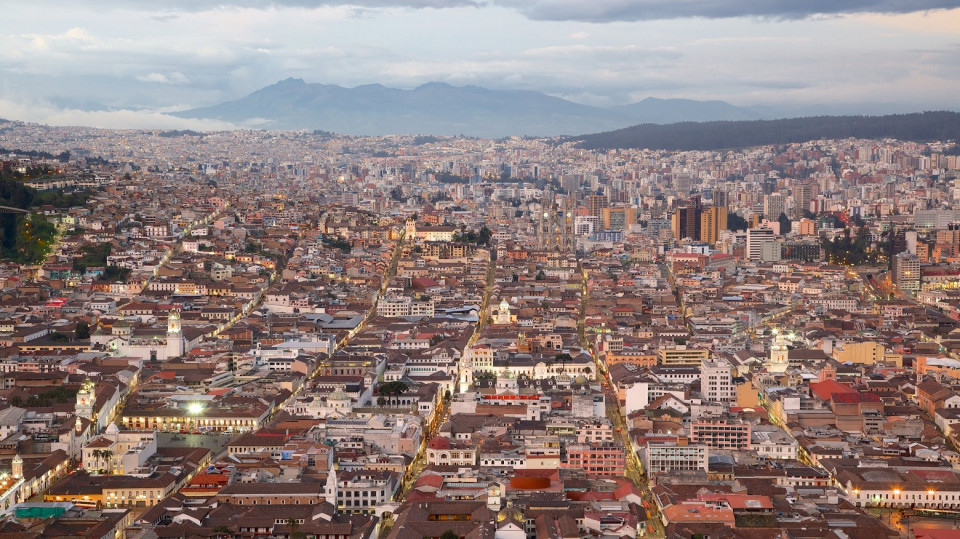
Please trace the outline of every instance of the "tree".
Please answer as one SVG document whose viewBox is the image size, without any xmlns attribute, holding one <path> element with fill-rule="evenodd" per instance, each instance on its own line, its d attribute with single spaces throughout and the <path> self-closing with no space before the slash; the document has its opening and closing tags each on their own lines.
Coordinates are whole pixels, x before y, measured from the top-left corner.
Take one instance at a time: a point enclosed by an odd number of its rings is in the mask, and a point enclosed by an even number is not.
<svg viewBox="0 0 960 539">
<path fill-rule="evenodd" d="M 791 220 L 787 217 L 785 213 L 781 213 L 778 218 L 778 222 L 780 223 L 780 234 L 785 235 L 791 232 L 792 226 Z"/>
<path fill-rule="evenodd" d="M 440 539 L 460 539 L 460 536 L 451 530 L 446 530 L 440 537 Z"/>
<path fill-rule="evenodd" d="M 384 396 L 389 398 L 390 405 L 394 405 L 395 399 L 408 390 L 408 386 L 402 381 L 393 381 L 383 384 L 381 384 L 379 388 L 379 393 Z"/>
<path fill-rule="evenodd" d="M 114 455 L 113 451 L 107 450 L 103 450 L 101 454 L 103 459 L 106 463 L 105 470 L 109 473 L 111 465 L 111 460 Z"/>
<path fill-rule="evenodd" d="M 76 326 L 75 331 L 75 335 L 76 339 L 81 340 L 85 340 L 90 338 L 90 329 L 89 324 L 85 321 L 79 321 Z"/>
<path fill-rule="evenodd" d="M 496 380 L 497 378 L 496 374 L 491 371 L 481 371 L 473 375 L 474 380 Z"/>
<path fill-rule="evenodd" d="M 489 245 L 490 240 L 492 236 L 491 230 L 485 225 L 481 227 L 478 233 L 478 243 L 484 245 Z"/>
<path fill-rule="evenodd" d="M 377 398 L 377 402 L 378 406 L 383 407 L 386 403 L 386 399 L 382 395 Z"/>
<path fill-rule="evenodd" d="M 562 369 L 560 369 L 565 371 L 565 366 L 567 361 L 572 359 L 572 356 L 568 353 L 559 353 L 554 357 L 555 361 L 560 361 L 562 365 Z"/>
<path fill-rule="evenodd" d="M 732 231 L 743 230 L 747 230 L 748 224 L 746 220 L 738 214 L 733 212 L 729 212 L 727 218 L 727 229 Z"/>
<path fill-rule="evenodd" d="M 290 533 L 291 537 L 303 537 L 303 533 L 299 532 L 300 523 L 295 517 L 291 517 L 287 519 L 287 524 L 290 528 Z"/>
</svg>

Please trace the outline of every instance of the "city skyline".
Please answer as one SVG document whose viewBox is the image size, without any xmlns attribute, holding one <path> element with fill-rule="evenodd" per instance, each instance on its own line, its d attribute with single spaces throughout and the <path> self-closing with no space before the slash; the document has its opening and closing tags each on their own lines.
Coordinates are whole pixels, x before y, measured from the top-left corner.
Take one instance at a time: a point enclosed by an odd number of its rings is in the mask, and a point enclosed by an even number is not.
<svg viewBox="0 0 960 539">
<path fill-rule="evenodd" d="M 6 53 L 0 60 L 0 117 L 60 125 L 74 124 L 121 128 L 231 128 L 229 123 L 173 118 L 162 113 L 232 100 L 287 77 L 348 87 L 377 83 L 407 89 L 432 81 L 500 89 L 535 90 L 583 104 L 607 106 L 639 101 L 646 97 L 716 99 L 742 106 L 776 107 L 801 113 L 821 108 L 824 113 L 955 109 L 960 89 L 956 32 L 960 12 L 955 1 L 804 3 L 804 10 L 779 2 L 758 7 L 745 2 L 495 2 L 411 0 L 400 4 L 377 1 L 335 2 L 223 2 L 123 3 L 106 0 L 80 6 L 63 2 L 10 6 L 4 15 L 14 30 L 0 40 Z M 46 12 L 62 13 L 58 20 L 47 20 Z"/>
</svg>

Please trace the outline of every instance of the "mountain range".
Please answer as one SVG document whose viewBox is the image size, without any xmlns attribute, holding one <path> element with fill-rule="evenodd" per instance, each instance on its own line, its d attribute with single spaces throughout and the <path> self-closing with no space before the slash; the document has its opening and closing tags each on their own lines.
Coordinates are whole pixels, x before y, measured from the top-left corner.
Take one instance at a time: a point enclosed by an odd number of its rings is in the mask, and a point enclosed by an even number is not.
<svg viewBox="0 0 960 539">
<path fill-rule="evenodd" d="M 723 102 L 648 98 L 632 104 L 606 108 L 583 105 L 535 91 L 494 90 L 473 86 L 458 87 L 443 83 L 428 83 L 410 90 L 391 88 L 376 84 L 347 88 L 335 85 L 307 83 L 300 79 L 289 78 L 256 91 L 240 99 L 215 105 L 172 113 L 178 117 L 220 120 L 255 128 L 283 130 L 311 129 L 353 135 L 419 134 L 444 135 L 462 135 L 482 137 L 573 135 L 619 129 L 641 123 L 670 124 L 675 122 L 754 120 L 765 116 L 757 111 Z"/>
</svg>

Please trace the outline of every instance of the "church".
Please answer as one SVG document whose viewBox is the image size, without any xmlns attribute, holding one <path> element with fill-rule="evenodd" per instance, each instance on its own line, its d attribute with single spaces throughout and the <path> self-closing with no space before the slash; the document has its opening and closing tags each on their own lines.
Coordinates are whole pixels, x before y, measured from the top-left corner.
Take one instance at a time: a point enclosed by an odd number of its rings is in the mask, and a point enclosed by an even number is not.
<svg viewBox="0 0 960 539">
<path fill-rule="evenodd" d="M 185 351 L 185 342 L 182 332 L 180 312 L 174 310 L 169 312 L 166 330 L 159 328 L 135 328 L 125 320 L 121 320 L 114 324 L 110 333 L 99 332 L 91 336 L 91 345 L 102 345 L 115 356 L 128 357 L 138 357 L 144 360 L 157 361 L 164 361 L 181 356 Z"/>
</svg>

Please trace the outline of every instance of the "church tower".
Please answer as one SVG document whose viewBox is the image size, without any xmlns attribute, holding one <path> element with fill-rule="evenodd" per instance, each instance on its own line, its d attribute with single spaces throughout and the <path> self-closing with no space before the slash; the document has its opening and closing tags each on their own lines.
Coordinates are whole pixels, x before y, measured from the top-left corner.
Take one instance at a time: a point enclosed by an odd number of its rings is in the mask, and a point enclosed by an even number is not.
<svg viewBox="0 0 960 539">
<path fill-rule="evenodd" d="M 20 454 L 18 452 L 12 460 L 12 475 L 14 479 L 19 479 L 23 477 L 23 470 L 24 462 Z"/>
<path fill-rule="evenodd" d="M 86 379 L 77 394 L 77 398 L 75 408 L 75 412 L 78 418 L 83 418 L 92 421 L 94 420 L 95 390 L 95 385 L 92 380 Z"/>
<path fill-rule="evenodd" d="M 174 358 L 183 355 L 185 347 L 181 327 L 181 316 L 178 310 L 170 310 L 168 317 L 167 346 L 167 358 Z"/>
<path fill-rule="evenodd" d="M 767 367 L 768 372 L 785 372 L 789 366 L 789 349 L 787 345 L 788 340 L 778 333 L 770 349 L 770 356 Z"/>
</svg>

